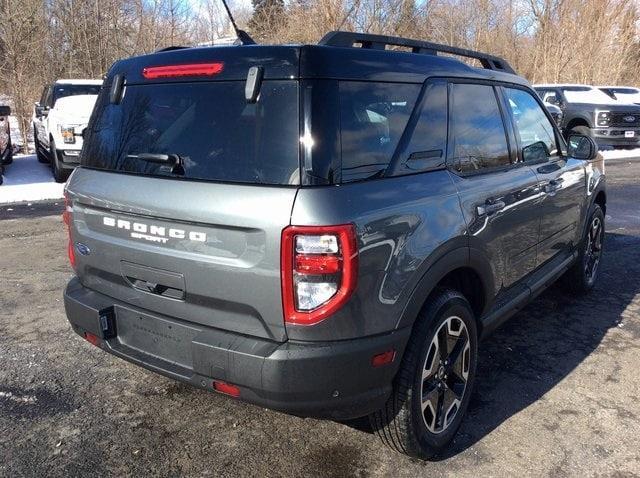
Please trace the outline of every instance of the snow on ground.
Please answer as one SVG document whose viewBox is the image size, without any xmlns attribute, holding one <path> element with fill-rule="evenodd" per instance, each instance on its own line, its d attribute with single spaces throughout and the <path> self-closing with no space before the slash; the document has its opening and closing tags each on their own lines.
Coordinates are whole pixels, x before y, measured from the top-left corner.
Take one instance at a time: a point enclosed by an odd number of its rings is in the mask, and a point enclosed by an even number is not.
<svg viewBox="0 0 640 478">
<path fill-rule="evenodd" d="M 617 159 L 636 158 L 640 158 L 640 148 L 629 150 L 619 149 L 615 149 L 611 150 L 601 151 L 602 156 L 606 159 Z"/>
<path fill-rule="evenodd" d="M 38 162 L 35 155 L 15 155 L 13 163 L 5 167 L 4 183 L 0 187 L 0 204 L 4 204 L 61 199 L 63 195 L 64 184 L 56 183 L 53 178 L 48 164 L 43 164 Z"/>
</svg>

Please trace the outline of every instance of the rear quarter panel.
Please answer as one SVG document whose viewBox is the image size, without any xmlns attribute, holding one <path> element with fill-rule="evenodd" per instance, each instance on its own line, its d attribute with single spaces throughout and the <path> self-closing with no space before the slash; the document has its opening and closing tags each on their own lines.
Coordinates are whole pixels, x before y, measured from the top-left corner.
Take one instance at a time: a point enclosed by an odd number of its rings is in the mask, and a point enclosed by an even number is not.
<svg viewBox="0 0 640 478">
<path fill-rule="evenodd" d="M 295 340 L 341 340 L 378 334 L 393 330 L 397 325 L 419 281 L 436 257 L 454 249 L 466 248 L 467 244 L 465 220 L 462 215 L 458 196 L 448 171 L 437 171 L 428 173 L 362 182 L 330 187 L 300 189 L 293 207 L 291 225 L 332 225 L 352 223 L 356 225 L 359 254 L 359 273 L 356 291 L 343 308 L 323 322 L 313 326 L 287 326 L 288 338 Z"/>
</svg>

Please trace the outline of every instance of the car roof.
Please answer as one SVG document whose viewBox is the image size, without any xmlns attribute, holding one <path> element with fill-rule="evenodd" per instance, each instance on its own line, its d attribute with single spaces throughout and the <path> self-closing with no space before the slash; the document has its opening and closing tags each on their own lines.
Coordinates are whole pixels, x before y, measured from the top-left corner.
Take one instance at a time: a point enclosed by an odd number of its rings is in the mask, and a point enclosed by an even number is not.
<svg viewBox="0 0 640 478">
<path fill-rule="evenodd" d="M 499 81 L 530 86 L 524 78 L 508 72 L 471 66 L 453 57 L 391 50 L 317 45 L 282 45 L 278 46 L 245 45 L 184 48 L 170 50 L 126 59 L 116 62 L 111 69 L 108 76 L 119 74 L 124 76 L 128 84 L 166 82 L 166 79 L 151 80 L 143 78 L 143 69 L 155 66 L 210 62 L 219 62 L 224 64 L 222 72 L 214 77 L 199 78 L 195 77 L 175 78 L 170 81 L 202 81 L 245 80 L 249 67 L 258 66 L 263 67 L 264 79 L 327 79 L 422 83 L 428 78 L 447 76 Z"/>
<path fill-rule="evenodd" d="M 89 85 L 101 85 L 103 82 L 103 80 L 95 79 L 59 79 L 54 82 L 54 84 L 68 84 Z"/>
</svg>

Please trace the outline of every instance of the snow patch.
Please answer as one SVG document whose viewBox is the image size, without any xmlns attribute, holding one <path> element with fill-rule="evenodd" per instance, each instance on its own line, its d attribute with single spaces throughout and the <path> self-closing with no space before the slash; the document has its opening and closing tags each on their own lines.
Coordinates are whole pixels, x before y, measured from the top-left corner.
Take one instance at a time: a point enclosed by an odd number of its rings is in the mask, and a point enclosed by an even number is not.
<svg viewBox="0 0 640 478">
<path fill-rule="evenodd" d="M 34 404 L 38 399 L 34 396 L 29 395 L 21 396 L 15 395 L 11 392 L 6 392 L 0 391 L 0 398 L 8 399 L 17 403 Z"/>
<path fill-rule="evenodd" d="M 618 149 L 603 151 L 599 153 L 606 159 L 621 159 L 640 158 L 640 147 L 635 149 L 628 150 Z"/>
<path fill-rule="evenodd" d="M 15 155 L 13 164 L 5 167 L 4 184 L 0 185 L 0 204 L 7 204 L 33 201 L 54 200 L 63 199 L 64 184 L 55 182 L 48 164 L 43 164 L 38 162 L 35 155 Z"/>
</svg>

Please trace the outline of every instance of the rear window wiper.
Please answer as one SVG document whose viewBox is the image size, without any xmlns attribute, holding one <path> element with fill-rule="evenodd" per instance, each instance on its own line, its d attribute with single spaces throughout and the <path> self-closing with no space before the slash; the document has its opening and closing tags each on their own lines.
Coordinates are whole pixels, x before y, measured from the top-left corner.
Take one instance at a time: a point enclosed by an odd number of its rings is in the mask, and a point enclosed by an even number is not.
<svg viewBox="0 0 640 478">
<path fill-rule="evenodd" d="M 184 164 L 184 160 L 180 155 L 176 154 L 145 153 L 139 153 L 137 154 L 129 154 L 125 157 L 128 159 L 135 159 L 143 161 L 165 165 L 171 168 L 171 172 L 174 174 L 185 175 Z"/>
</svg>

